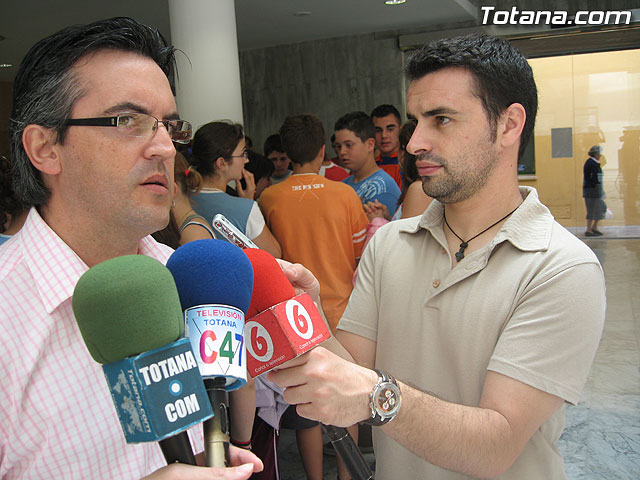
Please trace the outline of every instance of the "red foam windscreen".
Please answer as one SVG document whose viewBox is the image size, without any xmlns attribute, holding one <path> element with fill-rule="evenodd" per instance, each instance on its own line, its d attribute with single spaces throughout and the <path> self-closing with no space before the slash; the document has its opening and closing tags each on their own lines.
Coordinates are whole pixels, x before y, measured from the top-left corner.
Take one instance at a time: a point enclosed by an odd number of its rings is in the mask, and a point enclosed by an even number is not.
<svg viewBox="0 0 640 480">
<path fill-rule="evenodd" d="M 277 304 L 295 297 L 295 290 L 285 275 L 280 266 L 274 257 L 266 251 L 259 249 L 245 249 L 244 252 L 249 259 L 253 267 L 254 273 L 254 281 L 252 299 L 247 314 L 247 318 L 250 318 Z"/>
</svg>

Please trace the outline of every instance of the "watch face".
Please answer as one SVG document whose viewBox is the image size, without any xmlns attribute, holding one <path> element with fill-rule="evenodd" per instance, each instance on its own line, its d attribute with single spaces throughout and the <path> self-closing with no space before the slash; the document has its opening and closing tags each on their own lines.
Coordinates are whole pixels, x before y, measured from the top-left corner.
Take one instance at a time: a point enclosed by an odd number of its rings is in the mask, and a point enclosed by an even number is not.
<svg viewBox="0 0 640 480">
<path fill-rule="evenodd" d="M 394 412 L 398 405 L 398 396 L 395 390 L 397 387 L 392 384 L 385 384 L 376 397 L 376 408 L 381 416 L 384 416 Z"/>
</svg>

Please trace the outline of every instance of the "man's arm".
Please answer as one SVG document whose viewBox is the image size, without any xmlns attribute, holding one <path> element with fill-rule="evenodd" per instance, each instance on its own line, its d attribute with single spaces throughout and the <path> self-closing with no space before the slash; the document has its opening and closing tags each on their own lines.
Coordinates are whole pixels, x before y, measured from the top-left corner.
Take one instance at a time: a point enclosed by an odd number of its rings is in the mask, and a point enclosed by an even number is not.
<svg viewBox="0 0 640 480">
<path fill-rule="evenodd" d="M 397 417 L 382 428 L 386 434 L 420 457 L 438 466 L 470 475 L 489 478 L 500 474 L 509 468 L 518 457 L 533 434 L 563 404 L 563 398 L 576 401 L 596 351 L 604 317 L 604 278 L 598 263 L 581 263 L 572 266 L 560 265 L 531 284 L 502 334 L 488 368 L 477 407 L 456 404 L 408 385 L 399 378 L 403 402 Z M 346 426 L 369 418 L 369 394 L 377 379 L 376 372 L 348 362 L 320 347 L 286 364 L 286 368 L 272 373 L 270 378 L 286 390 L 284 396 L 286 401 L 297 404 L 300 415 L 329 424 Z M 535 380 L 551 389 L 549 393 L 518 380 L 533 352 L 521 350 L 525 340 L 537 344 L 536 362 L 545 364 Z M 368 366 L 375 360 L 375 348 L 367 348 L 363 340 L 341 333 L 339 338 L 360 364 Z M 575 285 L 581 285 L 580 295 L 576 295 Z M 355 339 L 355 347 L 349 344 Z"/>
<path fill-rule="evenodd" d="M 335 338 L 342 348 L 346 350 L 353 360 L 359 365 L 370 369 L 374 368 L 375 364 L 376 342 L 373 341 L 359 335 L 338 329 L 336 333 Z"/>
<path fill-rule="evenodd" d="M 498 373 L 489 371 L 486 378 L 479 407 L 470 407 L 445 401 L 400 382 L 403 404 L 397 417 L 383 428 L 385 433 L 416 455 L 440 467 L 480 478 L 492 478 L 505 472 L 516 460 L 533 434 L 563 403 L 562 399 Z"/>
<path fill-rule="evenodd" d="M 397 417 L 384 427 L 385 433 L 418 456 L 438 466 L 478 477 L 493 477 L 507 470 L 518 457 L 533 434 L 563 403 L 562 399 L 495 372 L 488 370 L 478 408 L 450 403 L 400 382 L 403 404 Z M 298 412 L 303 416 L 338 426 L 348 426 L 370 418 L 369 395 L 378 377 L 373 370 L 376 354 L 376 342 L 350 332 L 338 330 L 334 338 L 310 352 L 287 363 L 286 367 L 268 374 L 270 379 L 286 389 L 284 397 L 287 402 L 298 405 Z M 282 266 L 293 284 L 313 295 L 317 295 L 317 281 L 300 266 Z M 348 360 L 353 357 L 355 364 Z"/>
<path fill-rule="evenodd" d="M 382 428 L 386 434 L 421 458 L 441 467 L 479 477 L 493 477 L 507 470 L 519 456 L 532 436 L 563 403 L 563 399 L 576 402 L 597 348 L 604 317 L 604 275 L 590 254 L 583 258 L 573 258 L 550 265 L 548 270 L 540 272 L 527 288 L 501 334 L 483 379 L 477 405 L 470 406 L 453 403 L 417 389 L 399 380 L 403 402 L 397 417 Z M 336 337 L 359 364 L 349 363 L 321 346 L 289 362 L 277 371 L 271 372 L 269 378 L 286 389 L 284 397 L 287 402 L 297 404 L 300 415 L 329 424 L 346 427 L 370 417 L 369 396 L 378 375 L 370 368 L 375 360 L 376 342 L 340 330 Z M 369 318 L 376 313 L 374 270 L 376 249 L 374 243 L 365 250 L 358 284 L 350 302 L 351 315 Z M 372 331 L 369 321 L 361 330 Z M 525 348 L 527 344 L 536 346 L 535 351 Z M 582 285 L 578 295 L 574 285 Z M 419 388 L 429 389 L 428 383 Z"/>
<path fill-rule="evenodd" d="M 388 435 L 418 456 L 440 467 L 483 478 L 497 476 L 511 466 L 533 434 L 563 403 L 562 399 L 490 370 L 487 375 L 479 407 L 470 407 L 445 401 L 400 382 L 403 404 L 397 417 L 383 428 Z M 268 378 L 286 389 L 284 397 L 288 403 L 298 404 L 298 413 L 305 417 L 338 426 L 348 426 L 370 417 L 369 394 L 377 380 L 377 375 L 374 371 L 344 360 L 320 346 L 314 350 L 288 363 L 285 369 L 271 372 Z M 340 335 L 340 339 L 358 362 L 368 364 L 375 359 L 375 347 L 371 355 L 371 345 L 376 343 L 348 333 L 351 338 Z"/>
</svg>

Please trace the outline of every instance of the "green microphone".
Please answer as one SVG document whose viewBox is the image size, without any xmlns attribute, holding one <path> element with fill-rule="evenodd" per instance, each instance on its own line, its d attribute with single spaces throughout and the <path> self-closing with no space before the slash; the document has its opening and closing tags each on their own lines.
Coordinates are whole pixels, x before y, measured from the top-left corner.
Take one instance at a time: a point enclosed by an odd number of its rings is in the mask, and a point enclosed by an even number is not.
<svg viewBox="0 0 640 480">
<path fill-rule="evenodd" d="M 90 269 L 79 279 L 73 294 L 73 309 L 82 335 L 89 352 L 95 361 L 101 364 L 113 363 L 134 355 L 161 347 L 182 337 L 184 333 L 184 321 L 177 289 L 171 272 L 158 261 L 144 255 L 129 255 L 114 258 L 96 265 Z"/>
<path fill-rule="evenodd" d="M 79 279 L 73 294 L 72 305 L 79 328 L 88 350 L 94 360 L 102 364 L 107 382 L 127 443 L 158 441 L 168 463 L 177 461 L 195 465 L 195 459 L 185 430 L 214 416 L 188 339 L 182 338 L 184 331 L 183 313 L 173 276 L 166 267 L 156 260 L 142 255 L 129 255 L 110 259 L 91 268 Z"/>
</svg>

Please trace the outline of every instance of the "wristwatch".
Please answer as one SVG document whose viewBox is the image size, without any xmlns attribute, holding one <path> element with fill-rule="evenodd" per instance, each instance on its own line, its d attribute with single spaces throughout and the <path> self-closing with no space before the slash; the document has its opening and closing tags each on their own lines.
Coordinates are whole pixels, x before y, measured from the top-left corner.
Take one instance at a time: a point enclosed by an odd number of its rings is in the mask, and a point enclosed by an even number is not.
<svg viewBox="0 0 640 480">
<path fill-rule="evenodd" d="M 374 426 L 382 426 L 394 419 L 399 410 L 401 405 L 401 394 L 400 389 L 394 377 L 387 373 L 377 369 L 373 369 L 378 375 L 378 379 L 371 392 L 369 398 L 369 404 L 372 417 L 362 422 Z"/>
</svg>

